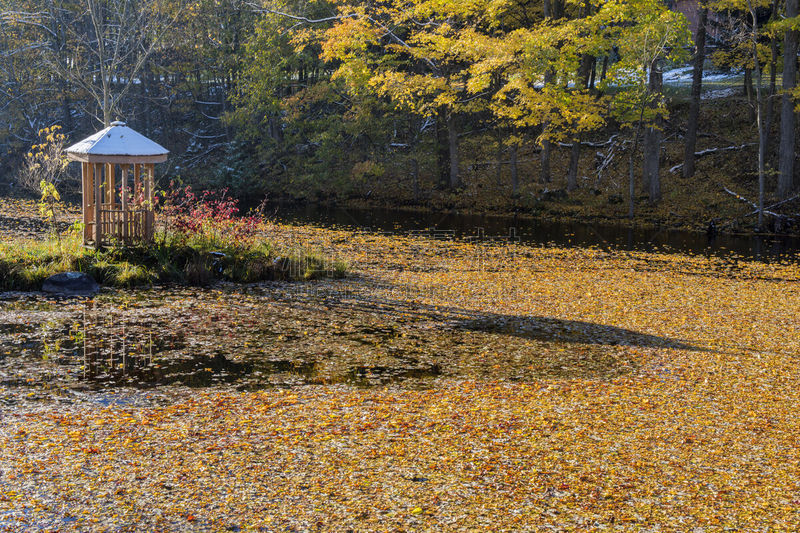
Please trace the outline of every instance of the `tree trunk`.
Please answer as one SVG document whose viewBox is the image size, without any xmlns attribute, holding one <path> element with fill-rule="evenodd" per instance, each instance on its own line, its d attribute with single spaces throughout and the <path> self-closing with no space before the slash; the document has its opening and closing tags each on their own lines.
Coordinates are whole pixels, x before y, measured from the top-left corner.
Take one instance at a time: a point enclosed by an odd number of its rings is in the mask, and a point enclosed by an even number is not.
<svg viewBox="0 0 800 533">
<path fill-rule="evenodd" d="M 543 139 L 541 143 L 541 174 L 540 179 L 541 183 L 547 183 L 551 182 L 551 167 L 550 162 L 551 148 L 551 144 L 548 138 L 546 137 L 547 133 L 548 124 L 546 121 L 542 126 Z M 544 76 L 544 84 L 547 85 L 553 82 L 554 73 L 552 70 L 548 70 Z"/>
<path fill-rule="evenodd" d="M 503 161 L 502 161 L 504 149 L 503 140 L 502 129 L 498 128 L 497 130 L 497 140 L 496 163 L 496 180 L 497 188 L 501 190 L 502 184 L 502 169 Z"/>
<path fill-rule="evenodd" d="M 410 166 L 413 188 L 414 200 L 418 202 L 421 197 L 421 192 L 419 180 L 419 164 L 417 158 L 411 158 L 409 162 Z"/>
<path fill-rule="evenodd" d="M 550 163 L 551 145 L 550 141 L 546 139 L 542 140 L 541 159 L 541 175 L 540 179 L 541 183 L 549 183 L 551 180 L 551 167 Z"/>
<path fill-rule="evenodd" d="M 771 131 L 771 126 L 774 120 L 774 103 L 776 91 L 776 84 L 777 64 L 779 52 L 778 48 L 778 39 L 776 35 L 770 36 L 770 80 L 766 103 L 766 111 L 765 132 L 767 136 L 767 144 L 769 145 L 769 139 Z M 771 20 L 775 19 L 777 11 L 777 0 L 774 0 L 772 6 Z"/>
<path fill-rule="evenodd" d="M 231 92 L 231 88 L 233 83 L 230 75 L 225 78 L 225 87 L 220 92 L 220 107 L 221 111 L 220 115 L 225 115 L 228 111 L 228 96 Z M 225 138 L 226 141 L 230 141 L 232 137 L 230 129 L 230 122 L 226 120 L 223 121 Z"/>
<path fill-rule="evenodd" d="M 645 130 L 643 145 L 644 158 L 643 163 L 643 178 L 651 203 L 657 203 L 661 198 L 661 187 L 659 173 L 659 163 L 662 133 L 661 128 L 663 122 L 659 114 Z M 649 93 L 656 95 L 661 93 L 663 82 L 663 73 L 660 60 L 656 60 L 651 67 L 649 78 Z"/>
<path fill-rule="evenodd" d="M 458 134 L 454 113 L 450 112 L 447 115 L 447 123 L 448 143 L 450 167 L 449 174 L 449 184 L 450 188 L 455 189 L 461 186 L 459 171 L 458 138 Z"/>
<path fill-rule="evenodd" d="M 794 30 L 784 32 L 784 47 L 781 110 L 779 165 L 778 186 L 777 191 L 780 200 L 786 199 L 793 187 L 793 182 L 795 131 L 795 122 L 794 103 L 792 99 L 791 91 L 795 88 L 797 71 L 798 31 Z M 786 0 L 786 17 L 790 18 L 798 16 L 798 0 Z"/>
<path fill-rule="evenodd" d="M 550 0 L 552 5 L 552 18 L 557 19 L 561 19 L 564 15 L 564 0 Z"/>
<path fill-rule="evenodd" d="M 569 165 L 567 176 L 567 191 L 574 191 L 577 187 L 577 177 L 580 154 L 581 147 L 580 138 L 574 137 L 572 143 Z M 592 90 L 590 86 L 592 83 L 591 79 L 594 68 L 594 58 L 586 53 L 581 58 L 580 65 L 577 72 L 577 77 L 580 83 L 580 88 Z M 587 4 L 587 12 L 589 8 Z"/>
<path fill-rule="evenodd" d="M 628 157 L 629 183 L 629 209 L 628 216 L 631 221 L 634 217 L 635 209 L 635 183 L 634 160 L 634 156 L 637 152 L 639 136 L 642 126 L 646 102 L 641 104 L 640 109 L 639 108 L 640 113 L 633 139 L 633 145 Z"/>
<path fill-rule="evenodd" d="M 570 159 L 567 180 L 567 191 L 574 191 L 577 187 L 577 176 L 580 153 L 580 141 L 574 138 L 570 152 Z"/>
<path fill-rule="evenodd" d="M 268 122 L 268 132 L 271 139 L 280 144 L 283 140 L 283 134 L 281 117 L 276 115 L 270 115 Z"/>
<path fill-rule="evenodd" d="M 518 173 L 517 156 L 518 148 L 516 144 L 511 144 L 509 147 L 510 162 L 510 166 L 512 186 L 512 195 L 515 197 L 519 195 L 519 180 Z"/>
<path fill-rule="evenodd" d="M 440 188 L 447 188 L 449 181 L 448 158 L 448 134 L 446 125 L 445 112 L 441 110 L 437 116 L 436 125 L 436 144 L 437 166 L 439 177 Z"/>
<path fill-rule="evenodd" d="M 591 88 L 591 76 L 594 69 L 594 58 L 589 55 L 583 55 L 577 72 L 578 78 L 581 84 L 581 88 Z"/>
<path fill-rule="evenodd" d="M 155 80 L 149 68 L 144 68 L 141 72 L 140 78 L 142 82 L 140 85 L 144 101 L 144 121 L 140 126 L 144 135 L 148 136 L 152 134 L 152 130 L 153 126 L 161 122 L 154 111 L 155 93 Z M 170 136 L 176 135 L 175 130 L 170 130 Z"/>
<path fill-rule="evenodd" d="M 112 112 L 110 98 L 110 85 L 108 81 L 104 78 L 103 85 L 103 101 L 102 103 L 103 107 L 102 111 L 103 115 L 104 127 L 109 127 L 112 121 Z"/>
<path fill-rule="evenodd" d="M 765 144 L 770 146 L 771 132 L 771 128 L 774 121 L 775 113 L 776 76 L 778 53 L 778 42 L 776 37 L 772 36 L 770 40 L 771 55 L 770 64 L 770 82 L 765 100 L 765 115 L 764 132 L 766 139 Z"/>
<path fill-rule="evenodd" d="M 65 79 L 61 78 L 59 84 L 62 99 L 61 104 L 63 128 L 63 133 L 69 134 L 73 131 L 74 127 L 71 110 L 71 100 L 69 94 L 68 84 Z"/>
<path fill-rule="evenodd" d="M 753 123 L 756 119 L 756 113 L 754 101 L 754 93 L 752 75 L 752 69 L 748 68 L 744 68 L 744 90 L 747 100 L 750 105 L 749 114 L 749 120 Z"/>
<path fill-rule="evenodd" d="M 641 122 L 641 118 L 636 130 L 634 140 L 633 147 L 629 153 L 628 159 L 629 181 L 628 187 L 629 205 L 628 218 L 632 220 L 634 218 L 635 210 L 635 182 L 634 161 L 634 157 L 637 147 L 637 143 Z"/>
<path fill-rule="evenodd" d="M 549 183 L 551 179 L 550 161 L 551 145 L 550 141 L 546 137 L 548 125 L 546 121 L 542 126 L 543 139 L 541 144 L 542 148 L 541 153 L 541 174 L 540 179 L 541 183 Z M 543 15 L 545 19 L 551 19 L 558 16 L 555 12 L 557 0 L 543 0 Z M 555 74 L 552 68 L 548 68 L 544 74 L 543 84 L 546 86 L 552 82 Z"/>
<path fill-rule="evenodd" d="M 69 135 L 72 131 L 74 127 L 71 110 L 71 102 L 69 88 L 69 80 L 63 76 L 59 76 L 58 84 L 57 84 L 61 98 L 62 127 L 63 127 L 62 133 Z M 51 20 L 50 33 L 54 37 L 50 45 L 52 50 L 57 53 L 63 48 L 66 38 L 63 32 L 66 31 L 63 22 L 55 9 L 55 4 L 51 2 L 50 19 Z"/>
<path fill-rule="evenodd" d="M 766 171 L 765 167 L 766 149 L 766 136 L 764 132 L 762 121 L 762 107 L 760 97 L 757 106 L 757 125 L 759 136 L 758 165 L 758 185 L 759 189 L 758 212 L 758 231 L 762 231 L 764 227 L 763 217 L 764 211 L 764 206 Z"/>
<path fill-rule="evenodd" d="M 761 88 L 761 71 L 758 59 L 758 26 L 756 13 L 750 0 L 746 0 L 748 9 L 750 13 L 752 21 L 752 31 L 751 35 L 752 57 L 754 61 L 756 77 L 756 121 L 759 141 L 758 160 L 758 184 L 759 188 L 758 209 L 758 232 L 763 229 L 764 200 L 765 192 L 765 165 L 766 137 L 764 133 L 762 116 L 763 110 L 763 102 Z"/>
<path fill-rule="evenodd" d="M 695 156 L 700 107 L 700 99 L 702 87 L 703 64 L 705 60 L 705 46 L 707 15 L 708 9 L 704 7 L 700 12 L 696 40 L 696 50 L 694 59 L 691 98 L 685 140 L 683 175 L 687 179 L 695 174 Z"/>
</svg>

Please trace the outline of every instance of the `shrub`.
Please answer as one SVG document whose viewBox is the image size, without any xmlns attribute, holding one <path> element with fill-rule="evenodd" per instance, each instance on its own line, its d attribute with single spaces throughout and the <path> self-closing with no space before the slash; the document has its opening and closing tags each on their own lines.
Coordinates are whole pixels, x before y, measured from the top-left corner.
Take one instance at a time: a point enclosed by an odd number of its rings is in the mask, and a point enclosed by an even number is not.
<svg viewBox="0 0 800 533">
<path fill-rule="evenodd" d="M 57 186 L 63 177 L 67 174 L 68 162 L 63 150 L 66 143 L 66 136 L 61 132 L 61 126 L 55 125 L 38 131 L 39 143 L 33 145 L 25 157 L 23 165 L 18 177 L 18 181 L 22 187 L 32 192 L 42 193 L 41 186 L 43 182 Z"/>
<path fill-rule="evenodd" d="M 162 237 L 164 242 L 169 239 L 177 240 L 183 243 L 190 243 L 199 248 L 229 248 L 233 247 L 248 248 L 253 246 L 259 233 L 263 228 L 263 219 L 259 216 L 239 216 L 238 200 L 227 196 L 227 189 L 218 192 L 205 190 L 197 195 L 190 186 L 176 189 L 171 182 L 170 190 L 163 193 L 164 200 L 161 211 L 164 222 Z"/>
</svg>

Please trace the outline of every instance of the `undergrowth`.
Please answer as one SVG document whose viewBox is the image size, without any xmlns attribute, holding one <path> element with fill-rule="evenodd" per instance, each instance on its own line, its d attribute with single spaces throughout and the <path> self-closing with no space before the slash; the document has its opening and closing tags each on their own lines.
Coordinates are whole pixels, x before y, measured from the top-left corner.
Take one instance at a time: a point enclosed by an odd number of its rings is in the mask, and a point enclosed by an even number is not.
<svg viewBox="0 0 800 533">
<path fill-rule="evenodd" d="M 250 246 L 211 247 L 209 243 L 197 238 L 185 241 L 174 239 L 159 239 L 154 244 L 131 247 L 112 247 L 98 251 L 84 247 L 77 236 L 62 237 L 61 246 L 55 239 L 41 240 L 19 240 L 0 243 L 0 290 L 38 290 L 48 276 L 67 271 L 85 272 L 103 285 L 123 288 L 160 283 L 178 283 L 202 286 L 220 280 L 239 282 L 253 282 L 269 280 L 305 280 L 328 277 L 343 277 L 347 266 L 340 262 L 330 262 L 317 254 L 306 251 L 288 251 L 282 254 L 277 252 L 275 246 L 267 242 L 257 242 Z"/>
</svg>

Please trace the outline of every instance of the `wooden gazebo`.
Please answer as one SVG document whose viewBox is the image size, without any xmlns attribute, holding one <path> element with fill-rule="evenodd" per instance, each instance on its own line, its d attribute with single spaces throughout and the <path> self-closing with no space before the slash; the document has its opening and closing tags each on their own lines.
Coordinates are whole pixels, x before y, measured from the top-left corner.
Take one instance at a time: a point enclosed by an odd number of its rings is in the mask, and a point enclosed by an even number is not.
<svg viewBox="0 0 800 533">
<path fill-rule="evenodd" d="M 152 241 L 154 230 L 153 196 L 154 192 L 154 163 L 166 161 L 168 150 L 130 128 L 123 122 L 113 122 L 110 126 L 65 149 L 68 159 L 82 163 L 82 200 L 84 231 L 84 244 L 99 248 L 112 241 L 128 244 Z"/>
</svg>

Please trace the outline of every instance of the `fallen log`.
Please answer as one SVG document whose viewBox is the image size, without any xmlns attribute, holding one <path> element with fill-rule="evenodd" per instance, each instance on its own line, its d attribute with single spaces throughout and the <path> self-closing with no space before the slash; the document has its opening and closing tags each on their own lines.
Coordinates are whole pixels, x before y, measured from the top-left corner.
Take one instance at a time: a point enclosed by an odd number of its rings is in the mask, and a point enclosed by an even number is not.
<svg viewBox="0 0 800 533">
<path fill-rule="evenodd" d="M 776 203 L 769 205 L 764 209 L 771 209 L 790 202 L 796 199 L 800 198 L 800 193 L 798 195 Z M 757 207 L 755 210 L 743 216 L 751 216 L 758 213 Z M 788 218 L 792 218 L 798 215 L 780 215 Z"/>
<path fill-rule="evenodd" d="M 752 206 L 756 210 L 744 216 L 749 216 L 753 214 L 758 213 L 760 210 L 757 204 L 723 186 L 723 190 L 737 199 L 746 203 Z M 794 217 L 773 212 L 768 210 L 768 208 L 764 208 L 763 213 L 771 216 L 780 218 L 793 219 Z"/>
<path fill-rule="evenodd" d="M 581 141 L 579 144 L 583 146 L 595 148 L 602 148 L 611 144 L 614 143 L 619 134 L 613 134 L 607 141 L 601 142 Z M 558 142 L 557 145 L 563 148 L 573 148 L 573 143 Z"/>
<path fill-rule="evenodd" d="M 747 143 L 740 145 L 734 145 L 725 147 L 711 148 L 695 152 L 694 154 L 695 158 L 703 157 L 709 155 L 722 152 L 733 151 L 740 150 L 752 146 L 756 145 L 758 143 Z M 670 174 L 675 172 L 683 167 L 683 162 L 670 168 L 669 170 Z"/>
</svg>

